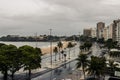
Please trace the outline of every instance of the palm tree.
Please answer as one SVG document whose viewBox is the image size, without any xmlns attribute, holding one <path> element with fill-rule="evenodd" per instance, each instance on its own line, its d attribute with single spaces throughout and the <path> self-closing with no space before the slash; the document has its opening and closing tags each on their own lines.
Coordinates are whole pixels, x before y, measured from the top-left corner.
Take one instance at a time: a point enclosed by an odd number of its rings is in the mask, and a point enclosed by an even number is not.
<svg viewBox="0 0 120 80">
<path fill-rule="evenodd" d="M 68 55 L 64 54 L 63 53 L 65 60 L 64 60 L 66 63 L 66 56 Z"/>
<path fill-rule="evenodd" d="M 110 70 L 111 76 L 114 76 L 115 69 L 117 69 L 118 64 L 115 64 L 113 60 L 109 60 L 109 61 L 108 65 Z"/>
<path fill-rule="evenodd" d="M 85 50 L 88 50 L 89 51 L 92 46 L 92 43 L 90 42 L 85 42 L 84 44 Z"/>
<path fill-rule="evenodd" d="M 87 69 L 88 73 L 88 74 L 93 75 L 94 75 L 94 78 L 96 78 L 100 79 L 100 75 L 101 77 L 103 74 L 103 77 L 106 69 L 106 59 L 104 57 L 98 58 L 100 57 L 91 56 L 91 61 L 90 61 Z"/>
<path fill-rule="evenodd" d="M 118 51 L 113 51 L 109 53 L 110 57 L 120 57 L 120 52 Z"/>
<path fill-rule="evenodd" d="M 61 52 L 62 56 L 62 60 L 63 59 L 64 53 L 63 49 Z"/>
<path fill-rule="evenodd" d="M 65 67 L 66 69 L 66 56 L 68 55 L 64 54 L 63 55 L 64 57 Z"/>
<path fill-rule="evenodd" d="M 70 51 L 73 46 L 73 45 L 70 41 L 67 46 L 68 49 L 69 47 L 69 60 L 70 58 Z"/>
<path fill-rule="evenodd" d="M 55 62 L 56 60 L 56 56 L 58 52 L 58 48 L 56 46 L 53 51 L 55 54 Z"/>
<path fill-rule="evenodd" d="M 79 48 L 81 51 L 81 52 L 85 49 L 84 45 L 80 45 L 82 46 L 79 46 Z"/>
<path fill-rule="evenodd" d="M 109 51 L 111 48 L 115 48 L 118 47 L 117 42 L 118 41 L 113 41 L 112 39 L 108 39 L 105 43 L 105 47 L 107 47 Z"/>
<path fill-rule="evenodd" d="M 57 45 L 59 49 L 59 60 L 61 60 L 61 56 L 60 53 L 61 49 L 63 46 L 62 42 L 60 40 Z"/>
<path fill-rule="evenodd" d="M 84 76 L 84 80 L 85 78 L 85 68 L 87 67 L 88 63 L 87 57 L 88 58 L 86 54 L 80 54 L 76 60 L 77 60 L 77 65 L 76 63 L 77 67 L 78 68 L 82 67 L 83 72 Z"/>
</svg>

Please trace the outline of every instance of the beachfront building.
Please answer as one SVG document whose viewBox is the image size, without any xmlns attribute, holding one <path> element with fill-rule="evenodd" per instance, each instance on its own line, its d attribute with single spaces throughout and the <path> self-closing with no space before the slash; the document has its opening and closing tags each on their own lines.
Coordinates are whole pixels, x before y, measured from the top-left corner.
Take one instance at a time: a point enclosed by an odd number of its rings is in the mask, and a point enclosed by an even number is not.
<svg viewBox="0 0 120 80">
<path fill-rule="evenodd" d="M 91 37 L 94 38 L 97 36 L 96 33 L 96 28 L 91 28 Z"/>
<path fill-rule="evenodd" d="M 104 40 L 108 40 L 109 38 L 109 26 L 108 26 L 104 28 L 103 33 Z"/>
<path fill-rule="evenodd" d="M 109 25 L 109 31 L 108 35 L 109 39 L 113 39 L 114 31 L 113 27 L 114 29 L 113 24 L 113 23 Z"/>
<path fill-rule="evenodd" d="M 114 24 L 115 32 L 116 36 L 115 34 L 115 41 L 118 41 L 118 45 L 120 45 L 120 19 L 116 20 L 114 20 Z"/>
<path fill-rule="evenodd" d="M 110 25 L 104 28 L 103 32 L 103 36 L 105 40 L 112 39 L 113 39 L 113 24 L 110 24 Z"/>
<path fill-rule="evenodd" d="M 84 36 L 91 37 L 91 29 L 84 29 L 83 34 Z"/>
<path fill-rule="evenodd" d="M 96 33 L 97 35 L 97 39 L 99 39 L 103 38 L 103 31 L 105 27 L 105 23 L 101 22 L 98 22 L 97 25 L 97 29 Z"/>
</svg>

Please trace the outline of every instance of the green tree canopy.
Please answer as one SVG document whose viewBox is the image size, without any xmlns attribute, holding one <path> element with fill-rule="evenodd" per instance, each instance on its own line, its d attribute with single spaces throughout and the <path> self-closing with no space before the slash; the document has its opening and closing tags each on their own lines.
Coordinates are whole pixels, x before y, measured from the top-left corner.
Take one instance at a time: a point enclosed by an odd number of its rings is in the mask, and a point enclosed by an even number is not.
<svg viewBox="0 0 120 80">
<path fill-rule="evenodd" d="M 36 48 L 31 47 L 31 46 L 26 45 L 19 48 L 19 49 L 21 53 L 23 56 L 22 60 L 24 65 L 24 70 L 29 70 L 29 78 L 28 79 L 30 80 L 31 78 L 31 71 L 32 69 L 36 69 L 41 67 L 40 62 L 41 64 L 41 56 L 40 51 Z"/>
<path fill-rule="evenodd" d="M 0 64 L 0 69 L 4 76 L 4 78 L 3 76 L 4 80 L 7 80 L 8 72 L 8 70 L 11 70 L 11 66 L 15 65 L 16 63 L 14 60 L 15 57 L 14 56 L 17 50 L 17 47 L 13 45 L 4 45 L 0 47 L 0 59 L 1 57 Z M 15 63 L 14 64 L 14 62 L 15 62 Z"/>
<path fill-rule="evenodd" d="M 118 47 L 117 42 L 112 40 L 113 39 L 108 39 L 105 43 L 105 47 L 107 47 L 109 49 Z"/>
</svg>

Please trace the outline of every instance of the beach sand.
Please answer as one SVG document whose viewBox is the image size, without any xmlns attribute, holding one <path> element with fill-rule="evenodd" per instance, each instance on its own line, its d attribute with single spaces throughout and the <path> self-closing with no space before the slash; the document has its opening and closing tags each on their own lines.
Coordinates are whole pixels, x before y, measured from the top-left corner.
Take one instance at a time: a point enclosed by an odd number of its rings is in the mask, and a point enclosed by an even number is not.
<svg viewBox="0 0 120 80">
<path fill-rule="evenodd" d="M 50 47 L 45 47 L 47 48 L 41 48 L 42 54 L 46 54 L 50 53 Z M 63 42 L 63 49 L 67 47 L 68 43 L 67 41 L 63 41 L 62 44 Z M 52 46 L 52 53 L 53 51 L 53 50 L 55 47 L 56 46 Z"/>
</svg>

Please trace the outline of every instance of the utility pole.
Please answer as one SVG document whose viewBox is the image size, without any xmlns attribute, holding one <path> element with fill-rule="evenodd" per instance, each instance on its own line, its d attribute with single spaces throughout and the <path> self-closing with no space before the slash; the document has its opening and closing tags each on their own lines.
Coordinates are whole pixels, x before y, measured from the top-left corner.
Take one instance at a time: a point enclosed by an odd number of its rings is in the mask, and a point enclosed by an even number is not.
<svg viewBox="0 0 120 80">
<path fill-rule="evenodd" d="M 80 31 L 79 33 L 79 46 L 80 48 Z M 79 48 L 79 53 L 80 53 L 80 49 Z"/>
<path fill-rule="evenodd" d="M 49 37 L 50 36 L 49 38 L 50 42 L 50 58 L 51 56 L 50 64 L 52 69 L 52 29 L 49 29 L 50 33 Z M 52 80 L 52 72 L 51 70 L 50 80 Z"/>
<path fill-rule="evenodd" d="M 79 33 L 79 46 L 80 44 L 80 31 Z"/>
<path fill-rule="evenodd" d="M 52 69 L 52 29 L 48 29 L 50 30 L 50 54 L 51 58 L 50 63 Z"/>
</svg>

